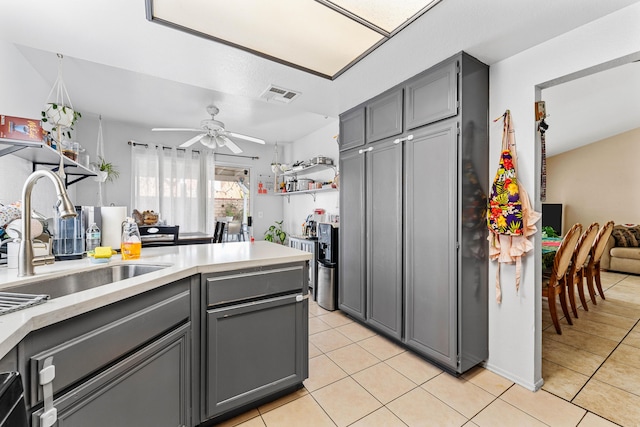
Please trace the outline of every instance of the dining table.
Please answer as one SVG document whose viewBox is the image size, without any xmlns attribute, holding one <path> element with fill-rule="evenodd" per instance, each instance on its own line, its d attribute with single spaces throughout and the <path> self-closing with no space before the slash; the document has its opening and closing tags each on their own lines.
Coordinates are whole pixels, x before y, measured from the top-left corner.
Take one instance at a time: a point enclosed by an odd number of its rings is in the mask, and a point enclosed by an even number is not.
<svg viewBox="0 0 640 427">
<path fill-rule="evenodd" d="M 542 271 L 550 270 L 553 266 L 555 255 L 562 241 L 562 237 L 542 237 Z"/>
</svg>

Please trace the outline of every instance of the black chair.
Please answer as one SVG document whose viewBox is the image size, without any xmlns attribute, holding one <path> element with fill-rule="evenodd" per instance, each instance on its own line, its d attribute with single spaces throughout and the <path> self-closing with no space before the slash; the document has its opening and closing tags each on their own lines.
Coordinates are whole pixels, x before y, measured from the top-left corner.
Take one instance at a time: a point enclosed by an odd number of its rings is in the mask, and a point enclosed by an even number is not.
<svg viewBox="0 0 640 427">
<path fill-rule="evenodd" d="M 226 222 L 216 221 L 216 224 L 213 239 L 213 243 L 221 243 L 223 240 L 225 230 L 226 226 Z"/>
<path fill-rule="evenodd" d="M 179 226 L 140 226 L 139 229 L 141 237 L 142 247 L 149 247 L 170 246 L 178 244 Z"/>
</svg>

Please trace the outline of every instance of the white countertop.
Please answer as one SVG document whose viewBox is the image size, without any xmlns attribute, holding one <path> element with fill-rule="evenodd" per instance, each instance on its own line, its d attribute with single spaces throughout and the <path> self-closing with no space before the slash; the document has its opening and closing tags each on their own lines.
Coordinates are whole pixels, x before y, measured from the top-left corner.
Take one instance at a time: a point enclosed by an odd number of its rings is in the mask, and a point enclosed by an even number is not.
<svg viewBox="0 0 640 427">
<path fill-rule="evenodd" d="M 123 261 L 120 255 L 114 255 L 109 264 L 133 263 L 150 264 L 164 264 L 169 267 L 154 272 L 50 300 L 43 304 L 0 316 L 0 359 L 4 356 L 30 332 L 35 330 L 124 299 L 195 274 L 225 271 L 309 260 L 312 258 L 310 253 L 263 241 L 255 242 L 232 242 L 217 244 L 187 245 L 164 247 L 143 248 L 140 259 Z M 92 264 L 88 258 L 83 260 L 58 261 L 51 265 L 35 267 L 35 275 L 25 278 L 17 278 L 17 269 L 9 269 L 5 266 L 0 267 L 0 290 L 22 283 L 40 281 L 46 278 L 62 276 L 75 272 L 103 267 L 108 264 Z"/>
</svg>

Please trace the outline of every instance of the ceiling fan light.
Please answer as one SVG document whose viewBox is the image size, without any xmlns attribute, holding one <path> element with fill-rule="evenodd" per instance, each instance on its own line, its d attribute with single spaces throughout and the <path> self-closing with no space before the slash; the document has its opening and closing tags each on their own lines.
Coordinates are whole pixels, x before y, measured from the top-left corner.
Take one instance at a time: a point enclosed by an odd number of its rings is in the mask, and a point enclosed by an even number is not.
<svg viewBox="0 0 640 427">
<path fill-rule="evenodd" d="M 205 146 L 209 148 L 214 149 L 216 148 L 216 144 L 214 142 L 212 137 L 208 135 L 201 139 L 201 143 Z"/>
<path fill-rule="evenodd" d="M 222 147 L 225 145 L 225 141 L 224 140 L 221 136 L 217 135 L 214 138 L 216 143 L 218 147 Z"/>
</svg>

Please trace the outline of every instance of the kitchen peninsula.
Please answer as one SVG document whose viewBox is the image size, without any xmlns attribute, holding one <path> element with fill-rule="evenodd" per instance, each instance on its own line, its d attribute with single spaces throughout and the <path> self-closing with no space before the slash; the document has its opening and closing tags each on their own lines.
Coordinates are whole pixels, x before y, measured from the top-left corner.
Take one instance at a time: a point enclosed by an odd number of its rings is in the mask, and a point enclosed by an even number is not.
<svg viewBox="0 0 640 427">
<path fill-rule="evenodd" d="M 307 285 L 309 253 L 261 241 L 143 248 L 140 260 L 122 262 L 117 254 L 108 265 L 93 265 L 87 259 L 59 262 L 49 266 L 36 267 L 36 275 L 28 278 L 16 278 L 16 270 L 0 269 L 0 292 L 17 285 L 46 279 L 57 280 L 61 277 L 121 264 L 152 264 L 162 269 L 53 299 L 43 304 L 0 316 L 0 371 L 20 371 L 25 389 L 25 400 L 32 427 L 46 425 L 47 399 L 52 392 L 58 419 L 66 425 L 169 425 L 186 426 L 207 425 L 301 387 L 308 374 L 308 292 Z M 51 363 L 55 368 L 55 376 L 48 391 L 41 373 Z"/>
</svg>

